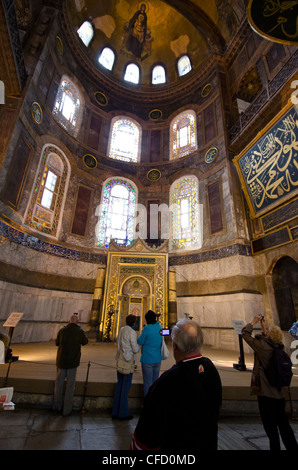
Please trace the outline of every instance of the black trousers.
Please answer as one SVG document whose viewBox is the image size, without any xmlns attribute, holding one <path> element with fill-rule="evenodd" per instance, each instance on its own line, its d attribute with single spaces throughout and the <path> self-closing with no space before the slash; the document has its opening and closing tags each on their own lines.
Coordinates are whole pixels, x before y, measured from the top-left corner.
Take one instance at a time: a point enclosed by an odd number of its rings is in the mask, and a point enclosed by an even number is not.
<svg viewBox="0 0 298 470">
<path fill-rule="evenodd" d="M 285 399 L 276 399 L 264 396 L 258 396 L 258 402 L 261 419 L 266 433 L 269 439 L 270 446 L 270 450 L 280 450 L 280 445 L 279 432 L 286 450 L 298 450 L 298 446 L 292 429 L 285 411 Z"/>
</svg>

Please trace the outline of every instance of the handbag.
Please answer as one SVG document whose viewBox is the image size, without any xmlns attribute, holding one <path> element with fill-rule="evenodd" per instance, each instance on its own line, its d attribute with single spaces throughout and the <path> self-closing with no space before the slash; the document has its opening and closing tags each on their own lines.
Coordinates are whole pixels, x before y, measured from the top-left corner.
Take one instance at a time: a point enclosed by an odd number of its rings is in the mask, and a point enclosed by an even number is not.
<svg viewBox="0 0 298 470">
<path fill-rule="evenodd" d="M 116 363 L 116 368 L 119 373 L 126 375 L 133 373 L 134 369 L 134 354 L 132 357 L 130 361 L 126 361 L 124 357 L 121 348 L 120 351 L 119 357 Z"/>
<path fill-rule="evenodd" d="M 169 355 L 169 351 L 164 340 L 165 339 L 162 339 L 161 350 L 161 359 L 163 360 L 167 359 Z"/>
</svg>

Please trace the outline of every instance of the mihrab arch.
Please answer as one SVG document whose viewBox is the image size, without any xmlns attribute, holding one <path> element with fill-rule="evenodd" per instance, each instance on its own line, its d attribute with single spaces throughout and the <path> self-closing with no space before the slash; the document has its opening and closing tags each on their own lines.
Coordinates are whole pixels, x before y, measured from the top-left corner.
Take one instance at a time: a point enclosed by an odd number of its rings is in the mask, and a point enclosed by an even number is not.
<svg viewBox="0 0 298 470">
<path fill-rule="evenodd" d="M 168 242 L 164 242 L 161 246 L 154 248 L 150 247 L 141 239 L 137 239 L 129 247 L 121 247 L 111 241 L 108 253 L 104 294 L 99 328 L 100 338 L 105 339 L 115 340 L 121 327 L 125 325 L 125 317 L 130 313 L 135 313 L 139 318 L 137 327 L 141 328 L 144 324 L 144 316 L 147 310 L 151 309 L 160 315 L 159 320 L 163 326 L 168 326 Z"/>
</svg>

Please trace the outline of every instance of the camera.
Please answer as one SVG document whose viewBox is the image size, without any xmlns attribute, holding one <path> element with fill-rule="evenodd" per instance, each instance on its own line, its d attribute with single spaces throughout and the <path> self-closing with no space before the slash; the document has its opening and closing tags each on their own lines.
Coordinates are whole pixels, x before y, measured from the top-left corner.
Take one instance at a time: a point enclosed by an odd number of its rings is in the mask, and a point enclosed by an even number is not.
<svg viewBox="0 0 298 470">
<path fill-rule="evenodd" d="M 160 332 L 161 335 L 164 336 L 169 336 L 171 334 L 171 330 L 169 329 L 161 329 Z"/>
</svg>

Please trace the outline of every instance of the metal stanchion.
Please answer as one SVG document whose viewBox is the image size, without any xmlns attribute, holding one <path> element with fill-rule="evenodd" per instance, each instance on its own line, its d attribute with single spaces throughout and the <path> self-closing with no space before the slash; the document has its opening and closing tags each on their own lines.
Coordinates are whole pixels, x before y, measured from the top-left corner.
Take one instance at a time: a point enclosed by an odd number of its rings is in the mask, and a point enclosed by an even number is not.
<svg viewBox="0 0 298 470">
<path fill-rule="evenodd" d="M 246 368 L 244 355 L 243 342 L 242 335 L 238 335 L 239 341 L 239 345 L 240 353 L 239 360 L 237 364 L 233 364 L 233 367 L 238 370 L 242 371 L 246 371 Z"/>
<path fill-rule="evenodd" d="M 12 361 L 11 357 L 8 363 L 8 367 L 6 376 L 4 384 L 4 387 L 8 386 L 7 385 L 9 373 Z"/>
<path fill-rule="evenodd" d="M 87 370 L 86 378 L 85 382 L 84 387 L 83 399 L 81 412 L 84 413 L 88 410 L 85 409 L 85 402 L 86 392 L 88 384 L 89 371 L 91 363 L 90 364 L 90 360 L 88 363 Z"/>
</svg>

